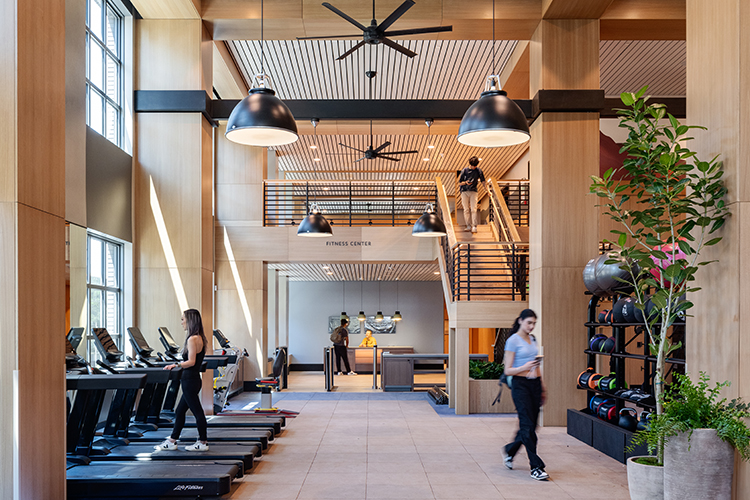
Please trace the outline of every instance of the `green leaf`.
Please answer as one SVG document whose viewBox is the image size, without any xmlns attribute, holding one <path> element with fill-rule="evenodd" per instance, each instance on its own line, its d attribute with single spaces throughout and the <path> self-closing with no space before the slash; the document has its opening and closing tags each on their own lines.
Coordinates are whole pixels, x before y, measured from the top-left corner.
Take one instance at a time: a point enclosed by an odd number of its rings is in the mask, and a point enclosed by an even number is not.
<svg viewBox="0 0 750 500">
<path fill-rule="evenodd" d="M 633 94 L 628 92 L 623 92 L 620 97 L 623 103 L 627 106 L 632 106 L 637 98 Z"/>
<path fill-rule="evenodd" d="M 716 244 L 722 240 L 722 237 L 718 237 L 710 240 L 705 243 L 705 246 L 712 246 Z"/>
<path fill-rule="evenodd" d="M 648 85 L 646 85 L 637 91 L 634 97 L 637 99 L 640 99 L 644 94 L 648 88 Z"/>
<path fill-rule="evenodd" d="M 627 241 L 627 235 L 625 234 L 620 234 L 620 235 L 618 239 L 618 246 L 623 248 Z"/>
</svg>

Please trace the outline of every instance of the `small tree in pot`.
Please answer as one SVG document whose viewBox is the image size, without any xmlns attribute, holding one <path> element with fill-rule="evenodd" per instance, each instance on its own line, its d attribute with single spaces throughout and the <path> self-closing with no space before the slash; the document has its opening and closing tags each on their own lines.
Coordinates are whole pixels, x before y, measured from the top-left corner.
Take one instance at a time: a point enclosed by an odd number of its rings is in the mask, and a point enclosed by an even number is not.
<svg viewBox="0 0 750 500">
<path fill-rule="evenodd" d="M 593 176 L 590 191 L 603 199 L 604 213 L 622 225 L 622 230 L 613 231 L 618 237 L 616 243 L 621 249 L 622 258 L 627 260 L 622 267 L 630 273 L 629 283 L 633 285 L 637 308 L 644 311 L 648 292 L 652 293 L 650 300 L 653 306 L 646 314 L 646 327 L 651 353 L 655 358 L 655 392 L 658 416 L 663 412 L 663 389 L 666 357 L 681 346 L 672 342 L 667 333 L 670 326 L 693 305 L 689 300 L 681 300 L 686 293 L 700 290 L 691 285 L 699 268 L 712 262 L 698 260 L 701 250 L 722 240 L 711 236 L 721 228 L 729 214 L 724 198 L 727 192 L 722 180 L 722 165 L 717 156 L 709 161 L 699 161 L 695 153 L 684 145 L 690 140 L 689 131 L 705 127 L 683 125 L 668 112 L 663 104 L 647 104 L 646 87 L 635 93 L 623 93 L 620 98 L 627 108 L 619 110 L 620 126 L 628 129 L 629 135 L 620 151 L 628 155 L 622 166 L 608 171 L 601 177 Z M 663 446 L 658 446 L 658 461 L 663 463 Z"/>
</svg>

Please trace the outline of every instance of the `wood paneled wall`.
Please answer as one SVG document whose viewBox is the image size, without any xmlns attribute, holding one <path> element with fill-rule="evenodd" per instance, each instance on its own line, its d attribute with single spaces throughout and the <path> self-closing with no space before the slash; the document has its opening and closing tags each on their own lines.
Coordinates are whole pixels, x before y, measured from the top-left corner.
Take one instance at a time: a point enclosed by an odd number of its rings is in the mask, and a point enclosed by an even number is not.
<svg viewBox="0 0 750 500">
<path fill-rule="evenodd" d="M 543 419 L 545 425 L 566 425 L 567 408 L 584 406 L 584 395 L 575 388 L 575 378 L 585 366 L 584 342 L 587 301 L 581 277 L 582 269 L 598 248 L 599 220 L 595 197 L 588 195 L 591 176 L 599 173 L 599 117 L 597 113 L 544 113 L 532 124 L 530 151 L 531 174 L 530 197 L 530 307 L 540 316 L 535 333 L 543 348 L 545 358 L 544 375 L 548 390 L 548 398 L 544 408 Z M 599 33 L 597 20 L 543 20 L 532 39 L 530 52 L 531 96 L 539 89 L 593 89 L 599 87 L 598 51 Z"/>
<path fill-rule="evenodd" d="M 151 345 L 159 345 L 157 328 L 166 325 L 177 339 L 181 338 L 180 318 L 183 309 L 194 308 L 201 311 L 205 331 L 210 339 L 214 321 L 213 306 L 214 239 L 213 234 L 213 128 L 200 114 L 136 114 L 134 169 L 134 240 L 135 322 Z M 141 20 L 136 23 L 136 88 L 140 90 L 190 90 L 210 88 L 212 50 L 201 21 L 197 20 Z M 204 377 L 203 401 L 206 411 L 212 411 L 212 376 Z"/>
<path fill-rule="evenodd" d="M 706 126 L 708 131 L 698 131 L 690 145 L 704 161 L 721 154 L 732 215 L 719 234 L 725 239 L 707 250 L 702 258 L 719 260 L 698 272 L 697 285 L 703 289 L 688 298 L 696 305 L 691 312 L 694 316 L 687 324 L 686 354 L 688 372 L 696 378 L 699 371 L 706 371 L 713 381 L 730 381 L 732 386 L 724 391 L 727 397 L 750 397 L 750 257 L 747 249 L 750 242 L 750 157 L 747 153 L 750 136 L 750 108 L 746 105 L 750 83 L 750 37 L 746 28 L 750 22 L 750 5 L 741 0 L 714 2 L 703 0 L 687 0 L 687 123 Z M 735 472 L 734 499 L 750 497 L 750 466 L 738 460 Z"/>
<path fill-rule="evenodd" d="M 65 498 L 65 396 L 63 342 L 65 322 L 65 154 L 65 99 L 65 2 L 61 0 L 30 0 L 23 2 L 3 2 L 0 6 L 0 63 L 4 69 L 0 74 L 0 189 L 0 352 L 4 353 L 0 367 L 0 401 L 5 411 L 0 413 L 0 497 L 22 499 Z"/>
</svg>

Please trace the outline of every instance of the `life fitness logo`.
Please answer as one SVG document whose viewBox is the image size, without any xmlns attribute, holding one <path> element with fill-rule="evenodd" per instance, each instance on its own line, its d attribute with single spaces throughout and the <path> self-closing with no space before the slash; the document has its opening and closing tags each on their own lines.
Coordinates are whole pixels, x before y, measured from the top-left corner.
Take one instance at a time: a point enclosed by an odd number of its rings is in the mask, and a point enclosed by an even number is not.
<svg viewBox="0 0 750 500">
<path fill-rule="evenodd" d="M 172 491 L 202 490 L 204 486 L 196 485 L 177 485 Z"/>
</svg>

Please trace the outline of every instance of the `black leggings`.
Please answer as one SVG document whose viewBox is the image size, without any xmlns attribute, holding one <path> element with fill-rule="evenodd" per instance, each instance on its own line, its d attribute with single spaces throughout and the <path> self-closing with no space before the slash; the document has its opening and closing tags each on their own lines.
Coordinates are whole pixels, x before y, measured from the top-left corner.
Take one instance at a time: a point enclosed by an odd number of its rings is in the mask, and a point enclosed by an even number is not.
<svg viewBox="0 0 750 500">
<path fill-rule="evenodd" d="M 207 442 L 207 423 L 200 399 L 200 394 L 202 386 L 202 382 L 200 378 L 196 378 L 191 377 L 181 379 L 182 396 L 175 411 L 174 427 L 171 435 L 171 439 L 178 440 L 185 423 L 186 412 L 189 408 L 195 418 L 200 441 Z"/>
<path fill-rule="evenodd" d="M 536 428 L 541 404 L 541 382 L 540 378 L 530 379 L 514 376 L 511 383 L 512 387 L 512 397 L 517 411 L 519 422 L 519 430 L 513 441 L 505 446 L 506 454 L 511 457 L 515 456 L 522 444 L 525 446 L 529 460 L 531 469 L 540 468 L 544 469 L 545 465 L 541 458 L 536 454 L 537 444 Z"/>
<path fill-rule="evenodd" d="M 346 368 L 346 373 L 351 372 L 350 364 L 349 364 L 347 347 L 344 345 L 338 345 L 334 344 L 334 349 L 336 357 L 337 371 L 342 373 L 341 364 L 342 358 Z"/>
</svg>

